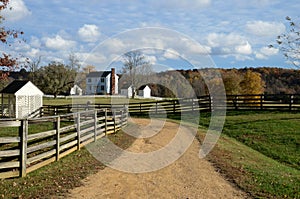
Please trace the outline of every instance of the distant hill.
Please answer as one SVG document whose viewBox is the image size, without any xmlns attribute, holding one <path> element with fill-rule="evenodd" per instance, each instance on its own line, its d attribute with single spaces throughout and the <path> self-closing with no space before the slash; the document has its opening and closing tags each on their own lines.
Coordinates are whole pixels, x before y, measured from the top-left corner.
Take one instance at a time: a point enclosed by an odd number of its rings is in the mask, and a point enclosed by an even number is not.
<svg viewBox="0 0 300 199">
<path fill-rule="evenodd" d="M 178 73 L 188 81 L 192 86 L 197 96 L 205 95 L 208 94 L 207 88 L 202 75 L 208 75 L 213 77 L 213 71 L 218 70 L 221 74 L 224 81 L 230 79 L 232 86 L 239 81 L 241 81 L 245 73 L 250 70 L 251 71 L 260 74 L 261 79 L 264 83 L 264 93 L 269 94 L 300 94 L 300 70 L 293 69 L 289 69 L 270 67 L 261 67 L 257 68 L 253 68 L 231 69 L 219 69 L 179 70 L 161 72 L 157 76 L 165 80 L 165 85 L 168 85 L 168 89 L 163 86 L 154 84 L 150 85 L 152 90 L 152 95 L 154 96 L 175 97 L 173 96 L 182 97 L 186 97 L 189 95 L 181 92 L 189 92 L 188 89 L 178 90 L 177 93 L 171 92 L 172 88 L 180 87 L 184 84 L 182 79 L 178 78 L 172 78 L 178 76 Z M 225 86 L 229 85 L 227 81 Z M 243 94 L 238 92 L 234 94 Z"/>
</svg>

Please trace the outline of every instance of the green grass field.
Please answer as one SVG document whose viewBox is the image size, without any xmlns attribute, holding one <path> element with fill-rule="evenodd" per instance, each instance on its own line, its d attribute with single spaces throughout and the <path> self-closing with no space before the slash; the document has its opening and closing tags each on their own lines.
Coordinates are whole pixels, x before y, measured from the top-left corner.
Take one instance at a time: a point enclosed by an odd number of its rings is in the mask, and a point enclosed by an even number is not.
<svg viewBox="0 0 300 199">
<path fill-rule="evenodd" d="M 209 159 L 215 163 L 224 173 L 228 177 L 244 190 L 250 193 L 253 197 L 287 198 L 300 198 L 300 140 L 300 113 L 264 112 L 227 112 L 226 121 L 223 130 L 223 134 L 218 142 L 217 146 L 209 156 Z M 203 114 L 200 120 L 202 125 L 207 127 L 209 120 L 209 114 Z"/>
<path fill-rule="evenodd" d="M 56 98 L 56 99 L 45 97 L 43 99 L 43 104 L 46 105 L 66 105 L 74 103 L 79 104 L 86 104 L 88 100 L 89 101 L 96 104 L 102 104 L 121 103 L 127 103 L 144 102 L 153 101 L 153 99 L 134 99 L 122 98 L 114 97 L 116 98 L 106 97 L 97 97 L 95 98 L 91 96 L 92 97 L 77 97 L 73 99 L 71 98 Z"/>
<path fill-rule="evenodd" d="M 255 111 L 244 112 L 241 111 L 237 112 L 228 112 L 222 134 L 216 146 L 207 157 L 214 165 L 224 176 L 250 195 L 252 198 L 300 198 L 300 191 L 299 193 L 300 182 L 300 113 Z M 59 161 L 31 173 L 26 178 L 0 180 L 0 193 L 4 193 L 4 197 L 14 197 L 33 198 L 38 196 L 43 193 L 56 196 L 66 192 L 70 188 L 80 185 L 78 181 L 102 167 L 87 151 L 82 150 L 74 153 Z M 210 117 L 210 113 L 201 113 L 199 131 L 197 138 L 202 141 L 209 123 Z M 135 139 L 122 133 L 111 136 L 115 141 L 122 145 L 129 146 Z M 170 118 L 180 120 L 180 116 L 177 115 Z M 35 130 L 39 127 L 31 129 Z"/>
</svg>

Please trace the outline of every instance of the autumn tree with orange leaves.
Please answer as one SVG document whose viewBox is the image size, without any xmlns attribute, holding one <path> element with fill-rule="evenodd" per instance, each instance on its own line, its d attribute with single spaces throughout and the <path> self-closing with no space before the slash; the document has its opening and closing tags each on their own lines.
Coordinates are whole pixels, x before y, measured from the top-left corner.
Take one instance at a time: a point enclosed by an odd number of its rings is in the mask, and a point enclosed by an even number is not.
<svg viewBox="0 0 300 199">
<path fill-rule="evenodd" d="M 7 53 L 2 51 L 0 54 L 0 68 L 1 66 L 0 75 L 0 83 L 2 83 L 7 79 L 8 73 L 8 72 L 13 70 L 14 69 L 18 66 L 18 59 L 16 58 L 11 57 L 11 55 Z M 17 39 L 19 35 L 23 34 L 23 32 L 21 31 L 12 30 L 2 25 L 0 27 L 0 42 L 2 45 L 6 45 L 10 46 L 10 42 L 8 42 L 12 39 Z M 0 24 L 2 24 L 5 19 L 3 15 L 2 11 L 6 9 L 12 9 L 9 5 L 9 0 L 0 0 Z"/>
</svg>

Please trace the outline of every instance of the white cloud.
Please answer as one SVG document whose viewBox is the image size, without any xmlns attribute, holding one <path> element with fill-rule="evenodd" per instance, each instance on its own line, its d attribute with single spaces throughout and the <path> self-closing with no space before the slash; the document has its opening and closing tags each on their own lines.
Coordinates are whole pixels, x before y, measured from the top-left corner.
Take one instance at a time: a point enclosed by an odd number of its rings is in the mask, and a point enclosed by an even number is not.
<svg viewBox="0 0 300 199">
<path fill-rule="evenodd" d="M 23 1 L 24 0 L 11 0 L 8 6 L 8 8 L 3 11 L 3 14 L 6 20 L 13 21 L 17 21 L 26 17 L 27 16 L 31 15 L 31 13 L 28 9 Z M 8 9 L 11 7 L 13 9 Z"/>
<path fill-rule="evenodd" d="M 149 63 L 153 65 L 156 64 L 157 60 L 156 56 L 151 56 L 147 55 L 145 56 L 147 61 L 149 61 Z"/>
<path fill-rule="evenodd" d="M 199 54 L 207 54 L 211 53 L 211 47 L 199 44 L 200 43 L 189 42 L 187 43 L 191 43 L 185 47 L 190 51 L 188 52 Z"/>
<path fill-rule="evenodd" d="M 179 53 L 176 51 L 172 49 L 168 49 L 164 52 L 163 56 L 164 58 L 169 59 L 178 59 L 179 57 Z"/>
<path fill-rule="evenodd" d="M 32 48 L 31 50 L 27 52 L 27 56 L 33 58 L 37 58 L 40 54 L 40 50 L 35 48 Z"/>
<path fill-rule="evenodd" d="M 270 8 L 272 4 L 276 4 L 278 2 L 274 0 L 252 0 L 244 1 L 238 0 L 234 0 L 233 2 L 236 7 L 241 8 L 248 8 L 246 9 L 253 8 L 260 8 L 260 9 L 264 7 L 266 7 L 268 9 Z"/>
<path fill-rule="evenodd" d="M 147 35 L 143 36 L 142 37 L 141 42 L 145 48 L 150 47 L 156 48 L 159 49 L 165 49 L 166 44 L 168 41 L 167 37 L 164 41 L 163 39 L 158 37 L 159 38 L 150 38 L 152 39 L 147 38 Z M 133 42 L 137 42 L 134 39 L 133 37 L 131 41 L 128 41 L 128 43 Z"/>
<path fill-rule="evenodd" d="M 12 46 L 14 50 L 14 51 L 19 52 L 25 52 L 29 50 L 30 50 L 31 46 L 30 48 L 30 45 L 24 42 L 14 41 L 14 44 L 13 42 Z"/>
<path fill-rule="evenodd" d="M 30 44 L 32 47 L 39 48 L 41 47 L 41 43 L 40 39 L 34 36 L 32 36 L 30 42 Z"/>
<path fill-rule="evenodd" d="M 246 43 L 235 47 L 235 49 L 236 53 L 241 54 L 243 54 L 248 55 L 252 53 L 252 49 L 250 44 L 247 42 Z"/>
<path fill-rule="evenodd" d="M 45 42 L 45 46 L 48 48 L 56 50 L 67 50 L 75 46 L 76 44 L 76 42 L 71 40 L 64 39 L 59 35 L 57 35 L 53 38 L 47 37 L 43 39 Z"/>
<path fill-rule="evenodd" d="M 232 33 L 228 34 L 226 34 L 220 33 L 222 34 L 214 33 L 210 33 L 207 37 L 207 41 L 209 46 L 213 47 L 217 47 L 232 46 L 239 45 L 243 43 L 246 43 L 246 39 L 243 37 L 237 34 Z"/>
<path fill-rule="evenodd" d="M 259 50 L 264 54 L 269 56 L 276 55 L 279 51 L 279 49 L 266 47 L 264 47 Z"/>
<path fill-rule="evenodd" d="M 267 59 L 267 55 L 266 57 L 264 54 L 257 52 L 256 51 L 255 56 L 257 59 Z"/>
<path fill-rule="evenodd" d="M 227 54 L 240 55 L 250 55 L 252 52 L 252 48 L 247 39 L 244 37 L 237 34 L 232 33 L 228 34 L 224 34 L 210 33 L 207 37 L 207 43 L 212 49 L 212 53 L 214 54 L 229 55 Z"/>
<path fill-rule="evenodd" d="M 162 1 L 158 0 L 155 2 L 161 9 L 162 5 L 163 7 L 167 7 L 168 9 L 172 8 L 177 9 L 197 9 L 206 7 L 210 5 L 211 4 L 211 0 L 196 0 L 190 1 L 178 0 L 174 0 Z"/>
<path fill-rule="evenodd" d="M 253 60 L 253 58 L 249 56 L 243 55 L 241 55 L 237 54 L 239 55 L 234 55 L 235 59 L 241 61 L 249 60 Z"/>
<path fill-rule="evenodd" d="M 79 59 L 82 60 L 83 64 L 84 65 L 88 65 L 90 64 L 98 66 L 100 64 L 106 61 L 107 60 L 107 56 L 106 58 L 102 53 L 93 52 L 89 53 L 84 53 L 85 52 L 81 53 L 76 53 L 76 57 L 77 55 Z"/>
<path fill-rule="evenodd" d="M 107 39 L 107 43 L 106 41 L 103 46 L 102 45 L 100 49 L 101 51 L 105 49 L 107 51 L 105 52 L 117 54 L 120 52 L 120 53 L 124 53 L 126 52 L 121 52 L 121 48 L 122 49 L 126 46 L 124 42 L 124 41 L 121 40 L 117 38 L 112 38 L 108 40 Z"/>
<path fill-rule="evenodd" d="M 88 42 L 95 42 L 100 38 L 98 37 L 102 34 L 99 32 L 99 30 L 98 26 L 91 24 L 84 24 L 80 29 L 79 27 L 78 34 L 79 36 L 83 41 Z"/>
<path fill-rule="evenodd" d="M 251 21 L 246 23 L 246 31 L 254 35 L 264 37 L 275 37 L 279 35 L 284 32 L 286 31 L 284 24 L 275 22 L 257 21 Z"/>
<path fill-rule="evenodd" d="M 276 55 L 279 51 L 279 49 L 266 47 L 261 48 L 258 52 L 255 52 L 255 55 L 257 59 L 268 59 L 269 55 L 270 56 Z"/>
</svg>

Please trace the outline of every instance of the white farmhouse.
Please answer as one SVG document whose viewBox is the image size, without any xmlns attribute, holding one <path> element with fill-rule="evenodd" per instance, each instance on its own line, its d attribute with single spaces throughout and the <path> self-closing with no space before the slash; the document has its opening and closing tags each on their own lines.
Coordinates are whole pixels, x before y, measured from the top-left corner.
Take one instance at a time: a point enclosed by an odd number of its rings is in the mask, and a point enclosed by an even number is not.
<svg viewBox="0 0 300 199">
<path fill-rule="evenodd" d="M 118 94 L 118 82 L 119 78 L 117 74 L 115 73 L 115 69 L 113 68 L 112 67 L 111 71 L 104 71 L 90 72 L 86 77 L 86 94 L 89 95 L 95 95 L 99 94 L 102 95 L 109 94 L 113 95 Z"/>
<path fill-rule="evenodd" d="M 43 106 L 43 92 L 31 82 L 27 80 L 15 80 L 6 87 L 1 91 L 1 100 L 2 104 L 1 108 L 2 112 L 2 116 L 6 117 L 15 118 L 24 118 L 29 116 L 34 112 L 38 110 L 39 110 L 39 108 Z"/>
</svg>

